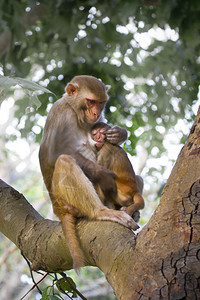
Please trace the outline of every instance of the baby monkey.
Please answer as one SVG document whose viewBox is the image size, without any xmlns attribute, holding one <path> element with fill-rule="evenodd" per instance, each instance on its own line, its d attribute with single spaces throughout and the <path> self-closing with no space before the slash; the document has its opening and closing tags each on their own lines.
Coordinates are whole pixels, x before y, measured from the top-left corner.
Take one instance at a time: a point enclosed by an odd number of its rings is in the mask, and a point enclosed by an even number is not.
<svg viewBox="0 0 200 300">
<path fill-rule="evenodd" d="M 107 195 L 103 193 L 99 185 L 97 184 L 94 185 L 97 193 L 104 205 L 110 208 L 115 209 L 119 209 L 124 211 L 131 216 L 137 211 L 144 208 L 144 200 L 142 196 L 143 184 L 143 180 L 140 176 L 136 175 L 126 153 L 120 146 L 112 144 L 106 141 L 106 135 L 111 127 L 104 123 L 96 123 L 92 128 L 91 134 L 93 147 L 96 149 L 97 159 L 97 163 L 102 166 L 116 173 L 117 177 L 115 180 L 117 188 L 117 192 Z"/>
</svg>

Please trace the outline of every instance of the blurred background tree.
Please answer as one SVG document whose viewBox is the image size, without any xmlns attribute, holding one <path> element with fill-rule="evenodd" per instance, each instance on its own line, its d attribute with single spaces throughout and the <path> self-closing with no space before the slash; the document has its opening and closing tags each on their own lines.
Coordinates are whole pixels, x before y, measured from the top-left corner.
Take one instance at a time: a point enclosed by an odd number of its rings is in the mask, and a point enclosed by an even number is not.
<svg viewBox="0 0 200 300">
<path fill-rule="evenodd" d="M 147 205 L 141 217 L 141 225 L 145 224 L 155 208 L 163 187 L 180 149 L 184 143 L 192 123 L 197 108 L 200 71 L 200 2 L 196 0 L 176 0 L 171 1 L 147 0 L 136 1 L 120 0 L 99 1 L 95 0 L 63 0 L 53 1 L 1 0 L 0 7 L 0 99 L 1 103 L 0 116 L 0 143 L 1 147 L 0 160 L 0 177 L 23 193 L 44 216 L 53 217 L 51 207 L 42 182 L 37 158 L 38 148 L 46 116 L 53 103 L 63 94 L 66 84 L 74 75 L 87 74 L 101 78 L 104 83 L 111 85 L 110 100 L 105 112 L 108 122 L 126 127 L 130 137 L 123 147 L 130 153 L 130 157 L 137 172 L 141 174 L 145 181 L 145 198 Z M 0 235 L 0 290 L 1 299 L 19 299 L 29 283 L 28 272 L 18 253 L 12 253 L 14 248 L 7 239 Z M 25 78 L 50 90 L 53 94 L 41 92 L 21 78 Z M 85 274 L 89 272 L 96 278 L 93 270 L 87 270 Z M 87 282 L 87 277 L 83 277 L 81 284 Z M 29 296 L 25 299 L 34 299 L 38 296 Z M 103 288 L 99 293 L 102 300 Z M 107 300 L 114 296 L 106 296 Z M 94 294 L 96 300 L 98 294 Z"/>
</svg>

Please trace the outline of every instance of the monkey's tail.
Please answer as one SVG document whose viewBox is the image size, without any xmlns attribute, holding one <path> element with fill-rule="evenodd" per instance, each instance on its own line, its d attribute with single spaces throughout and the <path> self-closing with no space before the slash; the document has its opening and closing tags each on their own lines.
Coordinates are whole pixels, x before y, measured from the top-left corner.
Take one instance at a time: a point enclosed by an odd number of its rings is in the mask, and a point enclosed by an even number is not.
<svg viewBox="0 0 200 300">
<path fill-rule="evenodd" d="M 84 258 L 78 239 L 76 232 L 76 218 L 72 215 L 68 213 L 66 213 L 62 219 L 62 227 L 67 244 L 71 255 L 73 260 L 73 267 L 78 274 L 80 272 L 80 268 L 84 266 Z"/>
</svg>

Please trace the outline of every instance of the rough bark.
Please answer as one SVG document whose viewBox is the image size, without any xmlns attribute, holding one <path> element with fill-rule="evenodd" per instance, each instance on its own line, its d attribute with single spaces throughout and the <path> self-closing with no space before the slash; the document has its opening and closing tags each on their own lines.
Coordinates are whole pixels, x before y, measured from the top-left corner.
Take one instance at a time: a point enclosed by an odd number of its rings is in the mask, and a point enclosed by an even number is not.
<svg viewBox="0 0 200 300">
<path fill-rule="evenodd" d="M 57 272 L 66 270 L 72 268 L 72 260 L 67 246 L 64 239 L 60 222 L 42 218 L 22 195 L 4 182 L 0 180 L 0 231 L 14 243 L 32 263 L 33 269 L 39 269 L 51 272 Z M 122 239 L 118 239 L 120 234 L 124 240 L 123 243 L 131 243 L 135 244 L 135 236 L 133 232 L 119 224 L 105 221 L 92 221 L 80 220 L 77 225 L 77 230 L 80 237 L 80 242 L 85 254 L 85 265 L 90 265 L 95 266 L 102 260 L 100 268 L 105 269 L 112 267 L 112 259 L 116 256 L 123 250 L 124 245 L 121 244 Z M 112 253 L 118 246 L 119 250 L 116 255 Z"/>
<path fill-rule="evenodd" d="M 200 299 L 200 182 L 200 111 L 198 114 L 187 141 L 180 154 L 165 187 L 158 207 L 148 223 L 136 237 L 130 230 L 118 224 L 104 221 L 100 222 L 94 222 L 83 220 L 79 221 L 77 226 L 81 244 L 85 255 L 86 265 L 96 265 L 102 270 L 115 291 L 117 298 L 126 300 L 149 299 L 155 300 L 160 299 Z M 72 263 L 67 246 L 65 243 L 59 222 L 52 221 L 43 219 L 18 192 L 1 182 L 0 209 L 0 231 L 15 243 L 32 262 L 34 268 L 39 268 L 47 271 L 56 272 L 72 268 Z"/>
</svg>

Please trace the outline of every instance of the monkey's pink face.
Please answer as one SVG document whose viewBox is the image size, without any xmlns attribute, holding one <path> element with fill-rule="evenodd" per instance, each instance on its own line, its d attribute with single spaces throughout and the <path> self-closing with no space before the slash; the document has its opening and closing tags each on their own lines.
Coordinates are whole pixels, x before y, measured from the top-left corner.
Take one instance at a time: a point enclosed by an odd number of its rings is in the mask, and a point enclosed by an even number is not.
<svg viewBox="0 0 200 300">
<path fill-rule="evenodd" d="M 85 115 L 87 123 L 91 124 L 94 123 L 100 118 L 101 114 L 102 111 L 105 105 L 105 101 L 100 101 L 86 98 L 85 100 L 86 102 L 86 106 L 87 108 L 85 112 Z"/>
<path fill-rule="evenodd" d="M 98 148 L 100 148 L 104 145 L 106 138 L 106 128 L 100 128 L 96 129 L 93 129 L 91 133 L 92 137 L 92 139 L 96 142 L 95 146 Z"/>
</svg>

